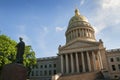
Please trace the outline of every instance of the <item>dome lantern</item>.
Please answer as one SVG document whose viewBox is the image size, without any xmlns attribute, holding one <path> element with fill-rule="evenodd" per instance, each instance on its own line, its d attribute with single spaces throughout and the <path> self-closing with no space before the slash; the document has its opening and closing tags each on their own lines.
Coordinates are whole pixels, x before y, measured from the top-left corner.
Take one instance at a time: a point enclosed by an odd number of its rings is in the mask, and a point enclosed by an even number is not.
<svg viewBox="0 0 120 80">
<path fill-rule="evenodd" d="M 78 9 L 75 9 L 75 16 L 79 16 L 80 14 Z"/>
</svg>

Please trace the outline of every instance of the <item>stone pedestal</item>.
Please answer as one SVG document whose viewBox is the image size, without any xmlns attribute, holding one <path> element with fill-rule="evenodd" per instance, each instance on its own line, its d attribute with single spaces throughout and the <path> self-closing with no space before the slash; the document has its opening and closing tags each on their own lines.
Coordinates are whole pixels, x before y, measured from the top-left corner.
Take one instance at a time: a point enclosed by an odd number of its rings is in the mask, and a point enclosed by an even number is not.
<svg viewBox="0 0 120 80">
<path fill-rule="evenodd" d="M 27 70 L 22 64 L 12 63 L 13 64 L 8 64 L 3 67 L 1 77 L 2 75 L 2 80 L 26 80 L 27 78 Z"/>
</svg>

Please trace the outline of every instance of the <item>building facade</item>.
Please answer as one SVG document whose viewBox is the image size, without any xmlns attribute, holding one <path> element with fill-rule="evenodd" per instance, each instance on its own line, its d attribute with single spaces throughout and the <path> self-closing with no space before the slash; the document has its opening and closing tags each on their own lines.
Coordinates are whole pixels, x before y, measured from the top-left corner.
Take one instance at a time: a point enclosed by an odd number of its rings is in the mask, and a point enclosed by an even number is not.
<svg viewBox="0 0 120 80">
<path fill-rule="evenodd" d="M 31 79 L 32 80 L 68 80 L 66 79 L 73 80 L 93 80 L 98 79 L 102 77 L 102 78 L 104 77 L 105 78 L 103 70 L 107 72 L 110 71 L 108 75 L 107 73 L 107 78 L 109 75 L 113 75 L 115 76 L 111 76 L 111 79 L 117 76 L 118 77 L 120 73 L 120 65 L 118 60 L 119 60 L 117 56 L 120 55 L 120 51 L 110 51 L 105 48 L 102 40 L 100 38 L 98 42 L 95 37 L 95 31 L 92 26 L 88 21 L 86 17 L 80 14 L 78 9 L 75 9 L 75 15 L 70 19 L 67 29 L 65 33 L 66 38 L 66 42 L 64 46 L 59 45 L 58 50 L 58 54 L 55 58 L 49 57 L 51 58 L 40 58 L 38 59 L 38 63 L 39 69 L 33 69 L 30 77 Z M 111 62 L 111 58 L 114 61 L 114 57 L 116 57 L 117 62 Z M 51 65 L 56 65 L 56 67 L 48 67 L 51 63 Z M 45 68 L 40 67 L 42 64 L 43 66 L 47 65 L 47 67 L 44 67 Z M 103 75 L 97 74 L 100 73 L 101 71 Z M 59 75 L 56 74 L 60 73 L 59 74 Z M 34 73 L 35 75 L 32 74 Z M 117 69 L 116 67 L 117 65 Z M 53 76 L 54 75 L 56 76 Z"/>
<path fill-rule="evenodd" d="M 52 57 L 38 58 L 37 61 L 37 67 L 33 68 L 30 75 L 30 80 L 51 80 L 51 76 L 56 74 L 56 73 L 60 72 L 59 67 L 59 66 L 58 62 L 59 64 L 58 57 L 56 56 Z"/>
<path fill-rule="evenodd" d="M 112 50 L 108 50 L 106 51 L 107 59 L 108 63 L 109 73 L 111 77 L 111 79 L 116 79 L 120 78 L 120 49 L 110 49 Z"/>
</svg>

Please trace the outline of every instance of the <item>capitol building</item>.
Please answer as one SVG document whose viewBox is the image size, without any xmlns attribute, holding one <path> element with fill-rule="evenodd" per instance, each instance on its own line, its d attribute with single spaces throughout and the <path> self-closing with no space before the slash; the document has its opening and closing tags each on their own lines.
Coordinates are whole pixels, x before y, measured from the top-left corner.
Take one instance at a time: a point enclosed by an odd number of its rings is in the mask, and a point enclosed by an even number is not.
<svg viewBox="0 0 120 80">
<path fill-rule="evenodd" d="M 93 27 L 88 21 L 88 20 L 85 16 L 81 15 L 78 9 L 75 9 L 75 14 L 69 21 L 67 29 L 65 33 L 66 41 L 65 45 L 59 45 L 58 49 L 58 53 L 57 56 L 50 57 L 40 58 L 37 59 L 37 65 L 38 67 L 32 69 L 30 76 L 30 80 L 102 80 L 119 79 L 120 77 L 120 49 L 116 49 L 106 50 L 106 48 L 104 46 L 104 42 L 100 38 L 97 42 L 95 35 L 95 31 Z"/>
</svg>

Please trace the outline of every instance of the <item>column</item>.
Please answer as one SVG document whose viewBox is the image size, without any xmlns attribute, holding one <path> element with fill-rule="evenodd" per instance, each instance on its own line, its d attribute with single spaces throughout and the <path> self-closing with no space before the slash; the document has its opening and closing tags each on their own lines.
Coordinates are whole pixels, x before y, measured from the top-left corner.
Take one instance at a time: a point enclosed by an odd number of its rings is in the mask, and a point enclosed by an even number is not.
<svg viewBox="0 0 120 80">
<path fill-rule="evenodd" d="M 86 71 L 85 68 L 84 57 L 84 56 L 83 52 L 81 52 L 82 64 L 82 68 L 84 73 Z"/>
<path fill-rule="evenodd" d="M 61 56 L 61 73 L 64 73 L 64 68 L 63 70 L 64 67 L 63 56 L 62 54 Z"/>
<path fill-rule="evenodd" d="M 78 53 L 76 51 L 76 64 L 77 72 L 78 74 L 80 70 L 79 67 L 79 62 L 78 57 Z"/>
<path fill-rule="evenodd" d="M 71 41 L 73 39 L 73 35 L 72 32 L 70 32 L 71 36 Z"/>
<path fill-rule="evenodd" d="M 81 38 L 82 36 L 82 31 L 83 30 L 79 29 L 80 35 Z"/>
<path fill-rule="evenodd" d="M 78 32 L 76 28 L 76 37 L 78 37 Z"/>
<path fill-rule="evenodd" d="M 89 32 L 89 28 L 88 31 L 88 37 L 90 37 Z"/>
<path fill-rule="evenodd" d="M 100 57 L 98 53 L 97 54 L 98 61 L 99 67 L 98 65 L 100 71 L 102 69 L 101 66 Z"/>
<path fill-rule="evenodd" d="M 70 41 L 70 37 L 68 33 L 68 43 Z"/>
<path fill-rule="evenodd" d="M 82 29 L 82 37 L 84 37 L 84 29 Z"/>
<path fill-rule="evenodd" d="M 87 50 L 87 55 L 88 67 L 89 71 L 91 71 L 91 67 L 90 58 L 88 51 Z"/>
<path fill-rule="evenodd" d="M 86 32 L 86 34 L 87 32 L 86 37 L 89 37 L 89 33 L 87 28 Z"/>
<path fill-rule="evenodd" d="M 91 31 L 89 29 L 89 36 L 91 39 Z"/>
<path fill-rule="evenodd" d="M 76 38 L 75 30 L 73 31 L 74 33 L 74 38 Z"/>
<path fill-rule="evenodd" d="M 66 36 L 66 42 L 68 42 L 68 36 Z"/>
<path fill-rule="evenodd" d="M 94 38 L 94 34 L 92 30 L 92 38 Z"/>
<path fill-rule="evenodd" d="M 101 69 L 103 69 L 103 65 L 101 55 L 99 50 L 98 53 L 100 59 Z"/>
<path fill-rule="evenodd" d="M 92 52 L 93 64 L 94 72 L 96 69 L 96 61 L 94 51 L 92 51 Z"/>
<path fill-rule="evenodd" d="M 68 58 L 68 54 L 65 55 L 66 63 L 66 73 L 69 73 L 69 69 Z"/>
<path fill-rule="evenodd" d="M 85 38 L 87 36 L 87 32 L 85 28 L 84 32 L 85 36 L 84 34 Z"/>
<path fill-rule="evenodd" d="M 72 31 L 73 37 L 74 38 L 75 38 L 74 31 Z"/>
<path fill-rule="evenodd" d="M 71 72 L 74 73 L 74 64 L 73 57 L 72 52 L 70 56 L 71 56 Z"/>
</svg>

